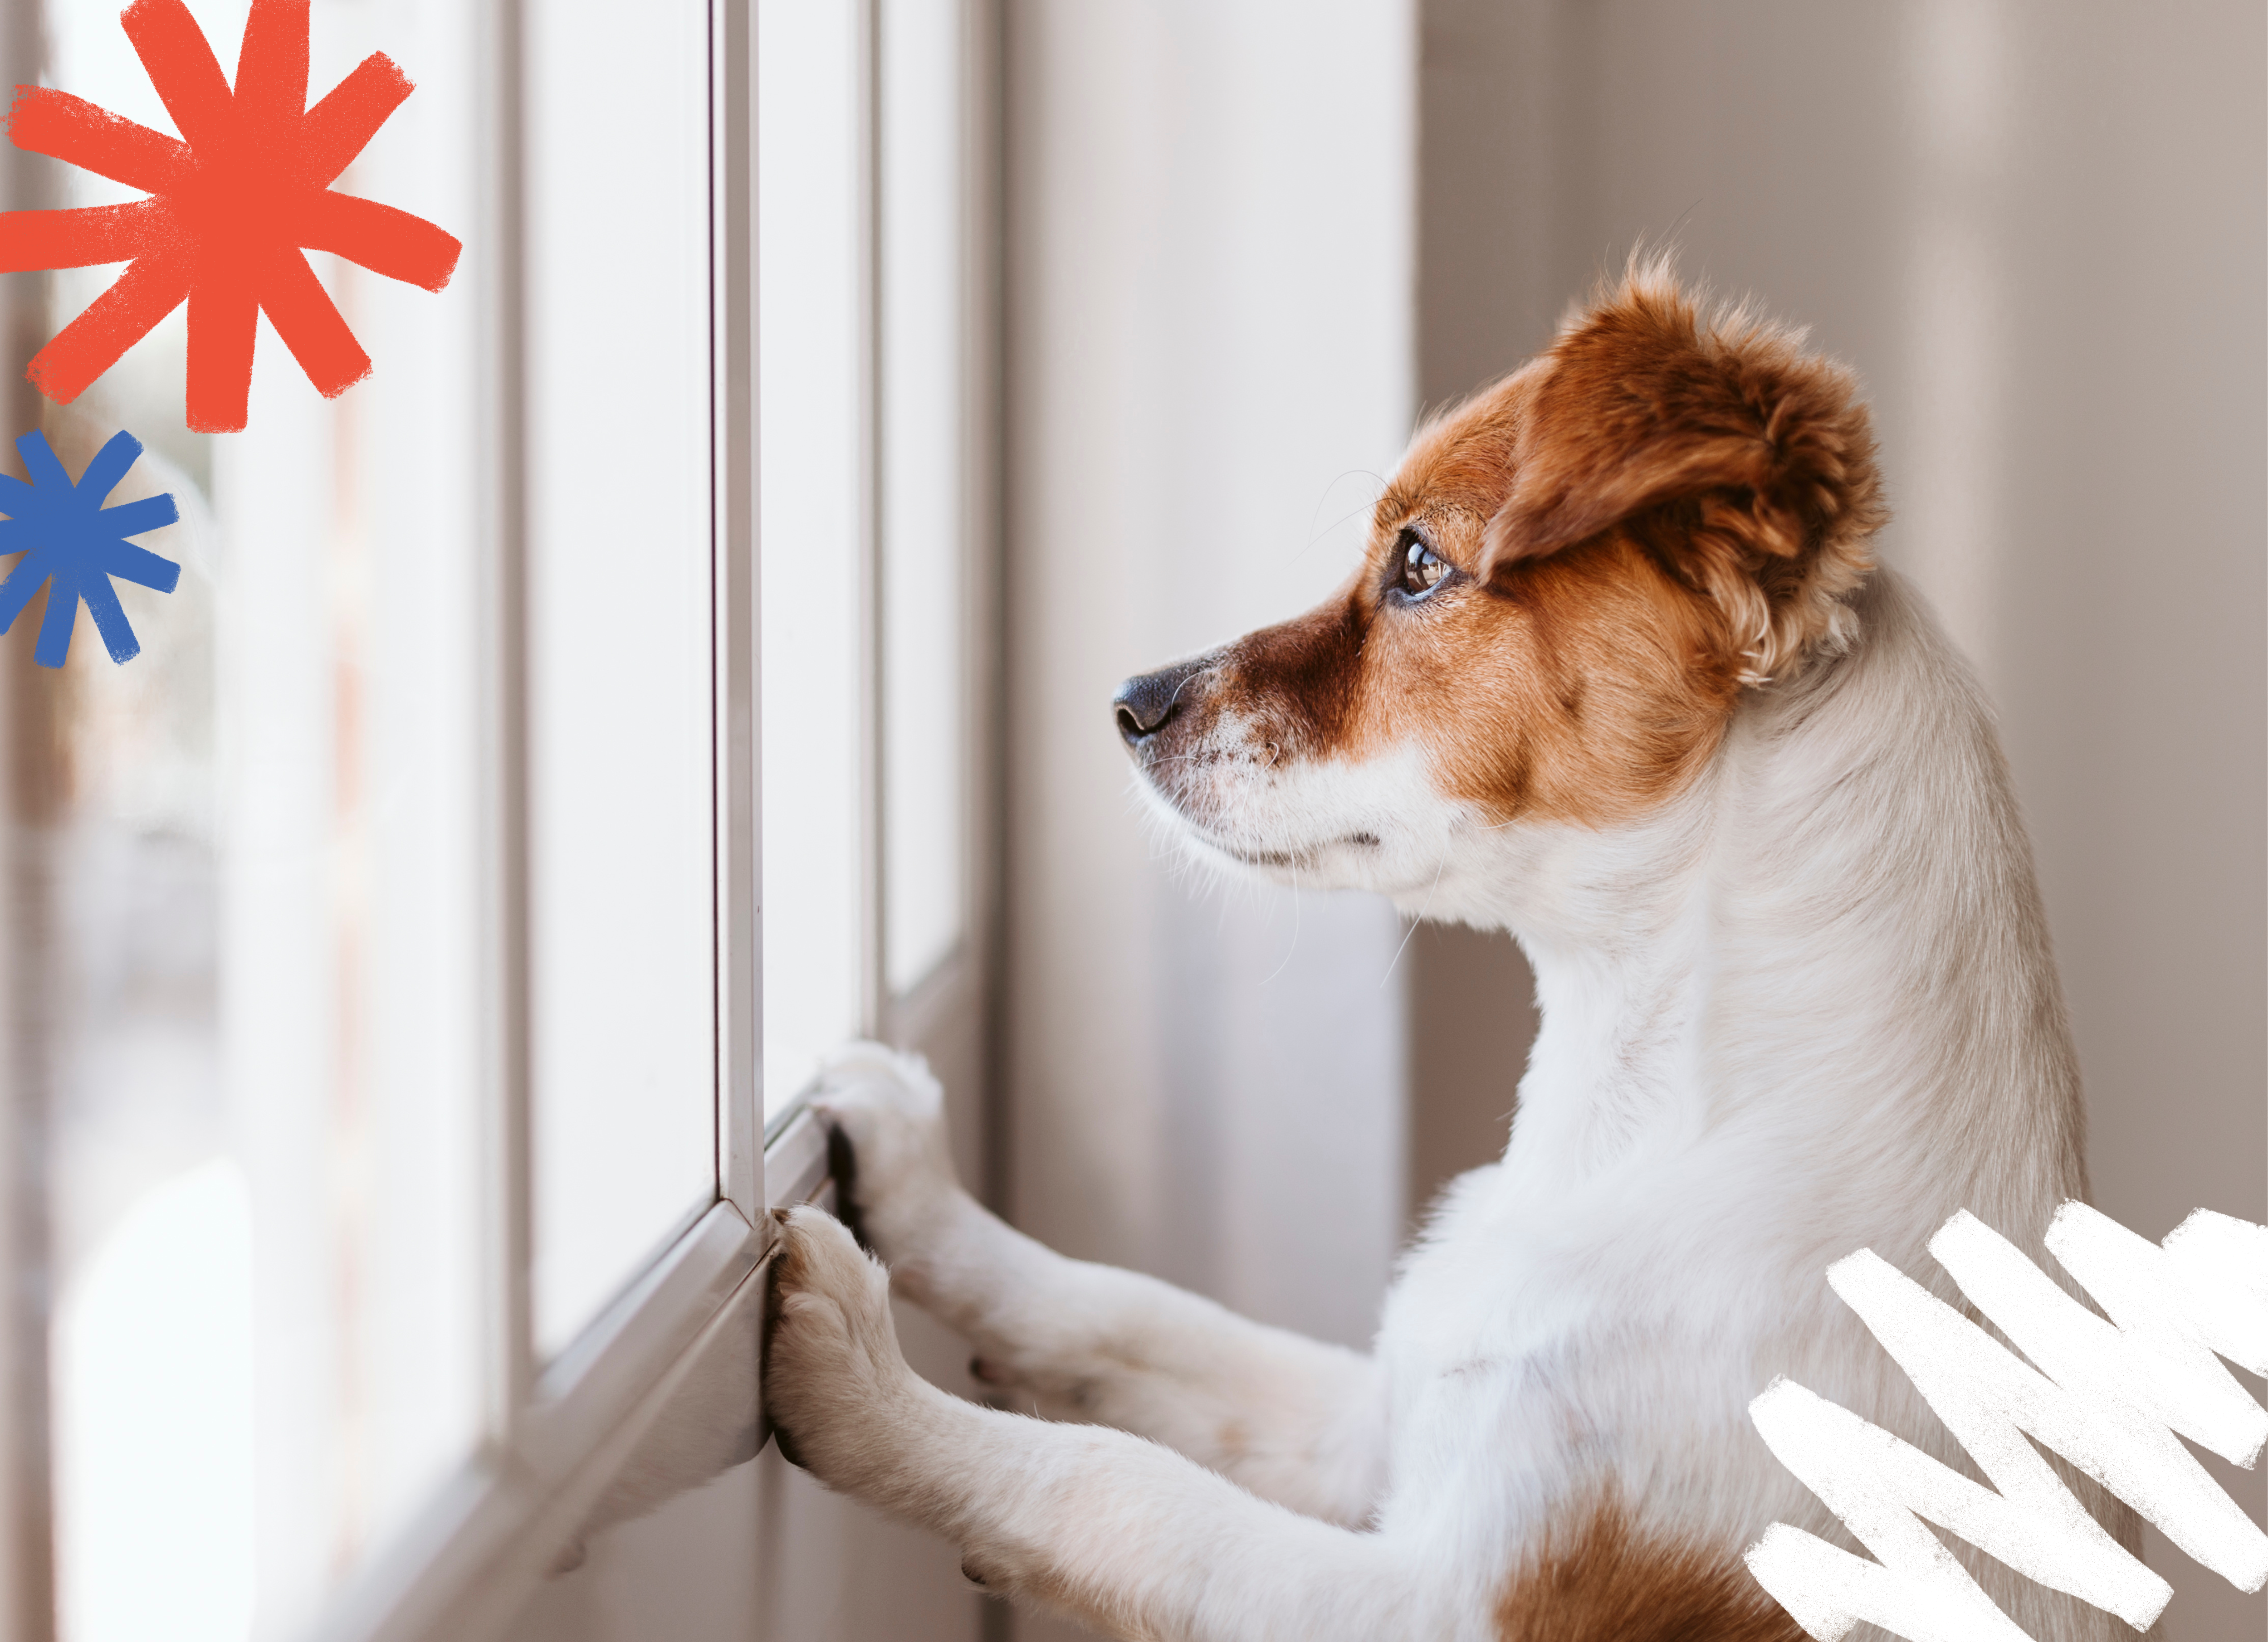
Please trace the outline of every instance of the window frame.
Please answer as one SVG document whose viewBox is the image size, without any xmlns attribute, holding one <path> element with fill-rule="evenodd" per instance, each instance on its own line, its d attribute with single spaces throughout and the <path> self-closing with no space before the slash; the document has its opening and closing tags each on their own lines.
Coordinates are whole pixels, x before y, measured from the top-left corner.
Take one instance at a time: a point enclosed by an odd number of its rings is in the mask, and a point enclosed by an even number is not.
<svg viewBox="0 0 2268 1642">
<path fill-rule="evenodd" d="M 498 226 L 498 254 L 476 273 L 485 350 L 477 420 L 487 444 L 481 625 L 491 657 L 479 711 L 487 748 L 482 818 L 485 1246 L 485 1441 L 335 1599 L 314 1635 L 335 1642 L 493 1637 L 507 1628 L 700 1358 L 729 1331 L 754 1327 L 761 1311 L 761 1266 L 773 1242 L 761 1103 L 760 715 L 756 667 L 752 0 L 709 0 L 708 17 L 711 231 L 711 648 L 715 1168 L 713 1200 L 549 1364 L 537 1360 L 534 1331 L 528 839 L 526 421 L 524 0 L 488 0 L 475 12 L 484 115 L 477 163 L 483 209 Z M 825 1147 L 806 1118 L 779 1191 L 808 1196 L 824 1185 Z"/>
<path fill-rule="evenodd" d="M 499 253 L 480 279 L 481 334 L 488 340 L 476 416 L 487 444 L 480 620 L 491 658 L 478 707 L 488 756 L 482 760 L 486 1440 L 333 1599 L 313 1635 L 322 1642 L 470 1642 L 503 1634 L 603 1504 L 610 1484 L 701 1365 L 728 1344 L 752 1354 L 775 1241 L 770 1207 L 833 1198 L 827 1134 L 798 1096 L 766 1120 L 762 1090 L 755 0 L 709 0 L 715 1199 L 549 1364 L 534 1345 L 525 333 L 524 18 L 537 0 L 478 0 L 482 209 L 497 224 Z M 884 880 L 880 744 L 880 400 L 884 392 L 878 236 L 882 0 L 856 0 L 865 70 L 859 90 L 863 1032 L 943 1058 L 965 1081 L 953 1116 L 965 1176 L 983 1194 L 998 1173 L 983 1088 L 990 1084 L 988 1001 L 997 990 L 998 11 L 991 0 L 958 0 L 961 677 L 952 682 L 966 706 L 959 940 L 903 994 L 891 994 L 882 951 Z M 770 1439 L 759 1410 L 754 1448 L 719 1421 L 714 1470 L 743 1461 Z"/>
</svg>

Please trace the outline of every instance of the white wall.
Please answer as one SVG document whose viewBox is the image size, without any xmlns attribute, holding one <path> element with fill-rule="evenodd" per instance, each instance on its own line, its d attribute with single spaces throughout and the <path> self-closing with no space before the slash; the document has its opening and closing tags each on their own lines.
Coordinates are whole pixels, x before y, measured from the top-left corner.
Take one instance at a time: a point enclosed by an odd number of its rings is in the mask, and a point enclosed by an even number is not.
<svg viewBox="0 0 2268 1642">
<path fill-rule="evenodd" d="M 1267 1318 L 1352 1342 L 1367 1338 L 1401 1221 L 1402 1020 L 1392 910 L 1371 898 L 1224 890 L 1187 879 L 1138 814 L 1108 702 L 1121 678 L 1307 607 L 1352 567 L 1359 522 L 1409 429 L 1412 22 L 1405 4 L 1350 0 L 1300 7 L 1189 0 L 1029 1 L 1008 7 L 1007 1002 L 1005 1045 L 1013 1210 L 1021 1224 L 1069 1251 L 1150 1269 Z"/>
</svg>

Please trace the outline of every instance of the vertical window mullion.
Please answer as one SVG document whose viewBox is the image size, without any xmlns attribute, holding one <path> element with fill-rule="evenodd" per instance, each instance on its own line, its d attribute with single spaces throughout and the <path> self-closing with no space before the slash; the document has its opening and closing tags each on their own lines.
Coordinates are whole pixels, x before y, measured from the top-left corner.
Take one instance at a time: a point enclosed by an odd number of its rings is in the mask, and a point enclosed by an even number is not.
<svg viewBox="0 0 2268 1642">
<path fill-rule="evenodd" d="M 482 715 L 491 742 L 483 832 L 488 850 L 485 971 L 491 993 L 486 1050 L 489 1335 L 489 1420 L 493 1440 L 514 1442 L 535 1382 L 532 1298 L 533 1244 L 528 955 L 525 378 L 523 127 L 524 34 L 520 0 L 490 0 L 482 14 L 481 72 L 488 91 L 487 146 L 479 161 L 497 253 L 482 284 L 489 348 L 481 423 L 489 445 L 488 559 L 489 698 Z"/>
<path fill-rule="evenodd" d="M 26 755 L 45 750 L 30 693 L 36 682 L 18 670 L 0 685 L 0 751 L 9 762 L 3 781 L 11 853 L 0 864 L 0 974 L 9 985 L 0 1016 L 7 1027 L 8 1059 L 0 1068 L 0 1268 L 9 1279 L 0 1308 L 0 1467 L 6 1494 L 0 1505 L 0 1633 L 22 1642 L 48 1642 L 55 1633 L 55 1561 L 51 1435 L 52 1206 L 46 1117 L 49 1106 L 48 1025 L 40 998 L 43 879 L 20 838 L 40 795 L 40 762 Z M 48 69 L 46 5 L 18 4 L 0 11 L 0 66 L 9 84 L 38 83 Z M 0 160 L 0 209 L 51 209 L 61 203 L 42 160 L 11 144 Z M 0 335 L 28 339 L 47 307 L 48 275 L 26 272 L 10 275 L 11 301 L 0 302 Z M 40 423 L 40 398 L 19 372 L 11 372 L 0 392 L 11 432 Z M 29 659 L 23 646 L 11 661 Z"/>
<path fill-rule="evenodd" d="M 714 436 L 716 497 L 715 653 L 717 658 L 718 1193 L 754 1222 L 762 1213 L 761 1088 L 761 792 L 755 530 L 753 124 L 749 105 L 753 29 L 750 0 L 712 0 L 711 27 Z"/>
<path fill-rule="evenodd" d="M 859 0 L 859 142 L 858 219 L 862 235 L 858 261 L 863 283 L 858 307 L 860 338 L 859 609 L 860 773 L 859 814 L 862 888 L 860 916 L 861 1033 L 869 1037 L 880 1033 L 886 992 L 883 966 L 884 898 L 887 892 L 882 865 L 883 766 L 880 616 L 883 444 L 881 402 L 883 375 L 881 305 L 881 107 L 880 0 Z"/>
</svg>

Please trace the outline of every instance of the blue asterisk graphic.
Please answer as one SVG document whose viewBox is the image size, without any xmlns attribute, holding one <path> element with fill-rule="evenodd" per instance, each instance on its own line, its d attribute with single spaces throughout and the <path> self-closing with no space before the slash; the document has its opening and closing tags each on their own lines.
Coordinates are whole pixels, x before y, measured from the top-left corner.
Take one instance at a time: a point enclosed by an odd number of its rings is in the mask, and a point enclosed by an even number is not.
<svg viewBox="0 0 2268 1642">
<path fill-rule="evenodd" d="M 39 665 L 59 669 L 66 658 L 79 603 L 84 600 L 114 663 L 124 663 L 141 649 L 110 583 L 113 575 L 169 594 L 178 583 L 180 566 L 123 539 L 176 522 L 179 513 L 172 495 L 161 495 L 106 509 L 101 504 L 144 452 L 141 443 L 122 430 L 100 448 L 75 485 L 40 431 L 35 429 L 15 442 L 32 483 L 0 473 L 0 556 L 25 553 L 0 589 L 0 634 L 9 630 L 43 583 L 53 583 L 33 656 Z"/>
</svg>

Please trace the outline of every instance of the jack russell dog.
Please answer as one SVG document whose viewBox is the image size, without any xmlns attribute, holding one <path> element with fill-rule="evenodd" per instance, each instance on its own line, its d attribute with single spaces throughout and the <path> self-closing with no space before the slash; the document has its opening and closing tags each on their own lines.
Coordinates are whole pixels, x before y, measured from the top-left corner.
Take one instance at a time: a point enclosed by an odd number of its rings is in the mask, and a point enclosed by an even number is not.
<svg viewBox="0 0 2268 1642">
<path fill-rule="evenodd" d="M 1602 291 L 1535 362 L 1422 429 L 1373 510 L 1364 562 L 1320 608 L 1124 685 L 1114 707 L 1142 788 L 1197 859 L 1236 873 L 1383 892 L 1403 909 L 1512 932 L 1532 963 L 1542 1016 L 1503 1160 L 1455 1180 L 1402 1264 L 1368 1356 L 1254 1323 L 1151 1278 L 1061 1257 L 992 1217 L 956 1184 L 926 1068 L 870 1045 L 836 1062 L 817 1102 L 856 1155 L 847 1207 L 887 1270 L 816 1208 L 784 1213 L 764 1391 L 784 1448 L 826 1484 L 953 1539 L 972 1580 L 1116 1637 L 1216 1642 L 1781 1642 L 1804 1634 L 1747 1573 L 1741 1554 L 1777 1521 L 1857 1547 L 1751 1428 L 1749 1400 L 1786 1374 L 1972 1477 L 1978 1473 L 1823 1276 L 1831 1261 L 1867 1246 L 1960 1305 L 1924 1244 L 1963 1207 L 2036 1259 L 2054 1208 L 2085 1193 L 2080 1086 L 2025 832 L 1980 690 L 1910 588 L 1872 561 L 1884 513 L 1867 415 L 1848 372 L 1748 312 L 1709 312 L 1655 264 Z M 919 1380 L 900 1356 L 887 1302 L 892 1287 L 973 1341 L 981 1373 L 1049 1418 L 972 1404 Z M 2112 1618 L 1955 1545 L 1970 1572 L 2029 1634 L 2068 1642 L 2125 1634 Z M 2073 1491 L 2123 1543 L 2136 1543 L 2130 1513 L 2066 1467 Z"/>
</svg>

